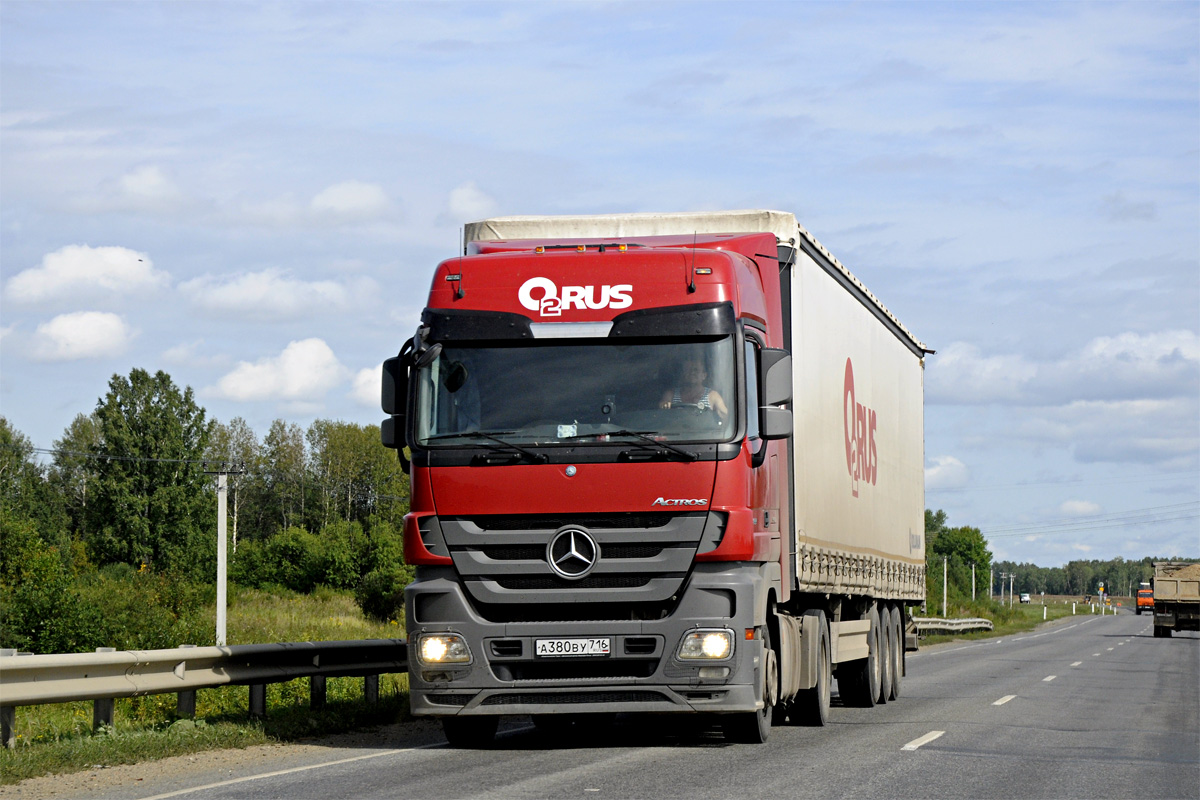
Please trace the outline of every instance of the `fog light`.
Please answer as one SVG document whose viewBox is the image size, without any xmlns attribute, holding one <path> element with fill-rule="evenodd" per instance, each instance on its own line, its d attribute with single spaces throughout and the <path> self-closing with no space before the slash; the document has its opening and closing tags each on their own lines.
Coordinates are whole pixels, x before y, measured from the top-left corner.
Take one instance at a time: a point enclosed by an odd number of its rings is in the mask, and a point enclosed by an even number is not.
<svg viewBox="0 0 1200 800">
<path fill-rule="evenodd" d="M 716 660 L 728 658 L 732 654 L 733 638 L 732 632 L 727 630 L 696 630 L 689 633 L 684 636 L 679 649 L 678 657 L 682 659 L 709 659 Z"/>
<path fill-rule="evenodd" d="M 471 659 L 471 653 L 463 638 L 459 634 L 440 633 L 422 635 L 419 640 L 418 651 L 419 660 L 424 664 L 428 665 L 454 663 L 469 663 Z"/>
<path fill-rule="evenodd" d="M 727 667 L 707 666 L 699 667 L 698 673 L 698 677 L 703 678 L 716 679 L 726 678 L 731 670 Z"/>
</svg>

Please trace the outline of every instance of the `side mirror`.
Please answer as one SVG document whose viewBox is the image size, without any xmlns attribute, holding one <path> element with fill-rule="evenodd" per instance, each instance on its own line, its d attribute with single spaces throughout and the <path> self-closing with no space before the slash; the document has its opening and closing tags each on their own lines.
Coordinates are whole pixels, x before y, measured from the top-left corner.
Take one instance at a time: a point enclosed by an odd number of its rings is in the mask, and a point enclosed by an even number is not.
<svg viewBox="0 0 1200 800">
<path fill-rule="evenodd" d="M 760 355 L 763 378 L 763 385 L 761 402 L 763 406 L 775 406 L 789 403 L 792 399 L 792 369 L 790 353 L 785 350 L 774 348 L 763 348 Z"/>
<path fill-rule="evenodd" d="M 793 419 L 791 409 L 778 407 L 792 401 L 792 368 L 790 352 L 775 348 L 762 348 L 760 355 L 762 375 L 761 405 L 759 411 L 760 437 L 765 440 L 783 439 L 793 435 Z"/>
</svg>

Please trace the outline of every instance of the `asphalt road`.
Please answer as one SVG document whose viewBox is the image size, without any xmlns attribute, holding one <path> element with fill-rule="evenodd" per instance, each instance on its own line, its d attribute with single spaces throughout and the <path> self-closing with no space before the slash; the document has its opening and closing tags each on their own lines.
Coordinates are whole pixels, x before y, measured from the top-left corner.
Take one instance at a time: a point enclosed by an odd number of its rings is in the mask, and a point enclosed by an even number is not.
<svg viewBox="0 0 1200 800">
<path fill-rule="evenodd" d="M 619 718 L 615 724 L 571 738 L 549 739 L 522 719 L 503 726 L 494 750 L 450 750 L 425 725 L 420 736 L 402 728 L 383 746 L 323 750 L 298 764 L 281 747 L 279 761 L 263 761 L 233 775 L 143 782 L 134 793 L 118 792 L 105 797 L 272 798 L 627 798 L 928 798 L 1200 798 L 1200 637 L 1194 632 L 1153 639 L 1149 616 L 1077 616 L 1028 634 L 942 646 L 910 655 L 900 700 L 874 709 L 843 708 L 835 696 L 830 725 L 823 728 L 775 727 L 767 745 L 729 745 L 708 721 L 691 717 Z"/>
</svg>

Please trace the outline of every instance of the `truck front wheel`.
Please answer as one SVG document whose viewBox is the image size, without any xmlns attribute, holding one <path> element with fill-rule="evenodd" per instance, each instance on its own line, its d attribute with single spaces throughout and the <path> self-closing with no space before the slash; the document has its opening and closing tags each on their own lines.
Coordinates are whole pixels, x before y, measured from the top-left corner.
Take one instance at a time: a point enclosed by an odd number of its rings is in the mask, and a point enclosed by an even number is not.
<svg viewBox="0 0 1200 800">
<path fill-rule="evenodd" d="M 735 714 L 730 716 L 723 725 L 727 737 L 734 741 L 751 744 L 765 743 L 768 739 L 774 716 L 774 706 L 778 699 L 778 662 L 772 644 L 769 625 L 764 625 L 763 632 L 760 672 L 762 676 L 762 692 L 763 708 L 757 711 Z"/>
</svg>

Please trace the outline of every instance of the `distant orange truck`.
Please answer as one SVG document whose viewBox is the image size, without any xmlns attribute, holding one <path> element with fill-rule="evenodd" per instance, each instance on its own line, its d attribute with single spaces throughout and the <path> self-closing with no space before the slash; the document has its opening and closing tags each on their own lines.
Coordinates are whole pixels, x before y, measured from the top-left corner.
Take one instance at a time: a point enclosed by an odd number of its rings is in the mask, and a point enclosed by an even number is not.
<svg viewBox="0 0 1200 800">
<path fill-rule="evenodd" d="M 1148 613 L 1153 613 L 1154 604 L 1153 592 L 1148 583 L 1143 583 L 1137 592 L 1136 603 L 1136 614 L 1141 615 L 1145 609 Z"/>
</svg>

